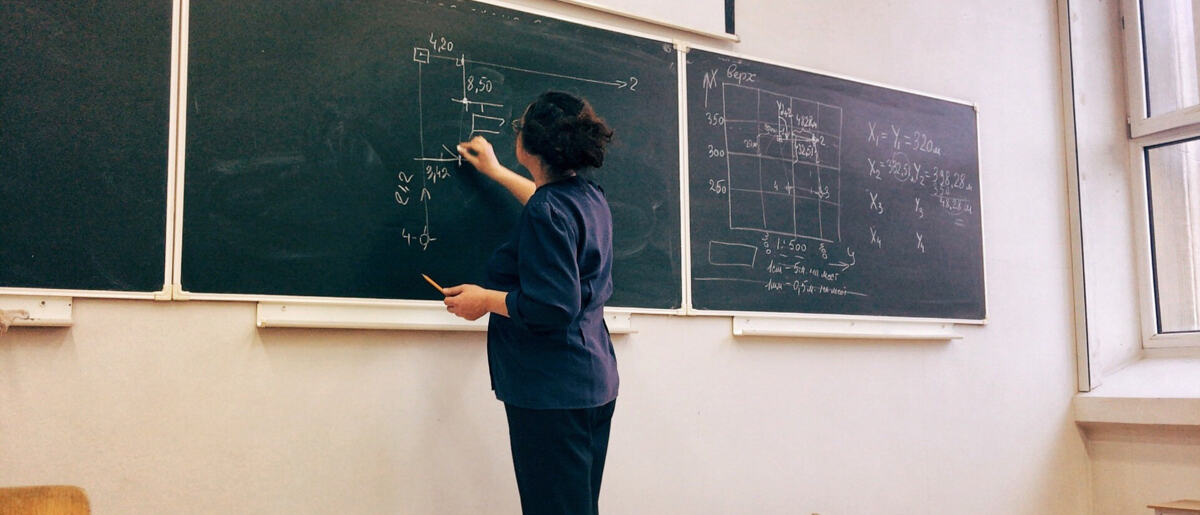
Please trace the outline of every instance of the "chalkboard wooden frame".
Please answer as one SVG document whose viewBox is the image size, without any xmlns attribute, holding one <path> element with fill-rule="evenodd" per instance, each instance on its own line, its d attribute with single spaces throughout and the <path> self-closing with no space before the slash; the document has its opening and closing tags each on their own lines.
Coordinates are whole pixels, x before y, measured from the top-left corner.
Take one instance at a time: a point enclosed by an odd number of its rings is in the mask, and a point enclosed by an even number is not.
<svg viewBox="0 0 1200 515">
<path fill-rule="evenodd" d="M 688 316 L 726 316 L 749 320 L 762 319 L 774 327 L 780 327 L 777 319 L 791 319 L 795 321 L 790 333 L 794 336 L 824 336 L 824 329 L 812 330 L 806 328 L 805 323 L 827 321 L 841 322 L 847 328 L 858 322 L 880 322 L 886 325 L 948 324 L 987 325 L 987 315 L 979 319 L 971 319 L 806 313 L 786 313 L 751 311 L 698 309 L 694 307 L 691 286 L 692 269 L 691 248 L 691 204 L 688 198 L 689 190 L 690 157 L 686 151 L 688 144 L 687 107 L 687 85 L 685 80 L 680 80 L 682 114 L 684 121 L 681 137 L 684 154 L 681 164 L 683 175 L 683 234 L 688 246 L 683 258 L 683 273 L 686 283 L 684 291 L 684 310 Z M 693 49 L 824 76 L 972 107 L 978 113 L 978 104 L 971 101 L 891 85 L 795 64 L 702 45 L 677 44 L 681 54 L 679 67 L 681 76 L 686 78 L 687 68 L 686 53 Z M 986 247 L 986 227 L 984 223 L 983 190 L 983 161 L 979 155 L 979 179 L 978 191 L 981 201 L 978 207 L 980 220 L 981 260 L 984 300 L 988 298 Z M 979 129 L 979 121 L 976 117 L 976 149 L 980 148 L 981 136 Z M 875 337 L 887 338 L 887 331 L 872 330 L 871 334 Z M 846 328 L 847 333 L 854 331 Z"/>
<path fill-rule="evenodd" d="M 169 85 L 168 146 L 166 159 L 162 163 L 165 170 L 167 182 L 165 194 L 165 218 L 164 233 L 163 278 L 162 289 L 158 291 L 130 291 L 13 287 L 0 287 L 0 296 L 26 301 L 33 297 L 40 310 L 49 302 L 53 307 L 64 301 L 69 305 L 73 297 L 165 301 L 172 301 L 172 290 L 174 251 L 172 245 L 173 233 L 176 229 L 175 216 L 175 191 L 177 152 L 177 130 L 181 127 L 179 115 L 179 92 L 183 77 L 181 63 L 181 15 L 187 0 L 173 0 L 171 19 L 170 80 Z M 69 325 L 69 308 L 67 308 L 68 323 L 63 323 L 60 315 L 49 323 L 23 323 L 17 325 Z"/>
<path fill-rule="evenodd" d="M 431 306 L 444 311 L 443 303 L 436 301 L 401 299 L 371 299 L 351 297 L 318 297 L 260 294 L 196 293 L 182 289 L 182 275 L 185 167 L 187 135 L 186 131 L 187 79 L 190 0 L 176 0 L 181 9 L 178 15 L 179 32 L 175 34 L 178 46 L 178 93 L 172 101 L 178 100 L 179 110 L 172 109 L 172 116 L 178 114 L 179 118 L 171 129 L 179 128 L 171 143 L 179 147 L 172 155 L 173 200 L 168 204 L 173 206 L 173 235 L 168 246 L 170 257 L 170 299 L 179 300 L 258 302 L 260 306 L 286 303 L 311 305 L 312 324 L 305 327 L 324 327 L 319 320 L 335 318 L 347 308 L 359 307 L 365 313 L 383 306 L 402 311 L 416 323 L 443 330 L 464 330 L 461 324 L 453 323 L 431 314 Z M 497 0 L 470 0 L 477 2 L 520 11 L 533 15 L 670 44 L 678 48 L 682 43 L 678 40 L 512 4 Z M 669 309 L 615 306 L 605 308 L 606 317 L 623 317 L 633 314 L 685 315 L 686 311 L 686 290 L 689 280 L 684 267 L 680 275 L 683 296 L 678 309 Z M 680 230 L 681 254 L 688 243 L 686 231 Z M 683 203 L 687 192 L 680 191 L 680 217 L 684 216 Z M 679 176 L 681 187 L 687 170 L 681 164 Z M 681 162 L 686 158 L 686 147 L 681 145 L 679 150 Z M 680 112 L 678 123 L 682 132 L 685 114 Z M 372 324 L 361 324 L 355 327 L 368 327 Z M 681 101 L 683 93 L 681 88 L 679 93 Z M 681 262 L 686 258 L 680 255 Z"/>
</svg>

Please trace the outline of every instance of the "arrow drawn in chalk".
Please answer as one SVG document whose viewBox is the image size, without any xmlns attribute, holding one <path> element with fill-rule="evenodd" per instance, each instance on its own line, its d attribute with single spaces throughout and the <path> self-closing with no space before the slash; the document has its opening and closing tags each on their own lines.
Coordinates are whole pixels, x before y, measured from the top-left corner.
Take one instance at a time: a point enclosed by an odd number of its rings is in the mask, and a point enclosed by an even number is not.
<svg viewBox="0 0 1200 515">
<path fill-rule="evenodd" d="M 841 272 L 845 272 L 849 268 L 853 266 L 856 262 L 855 253 L 847 248 L 847 255 L 851 260 L 850 264 L 843 261 L 829 264 L 831 267 L 840 268 Z"/>
</svg>

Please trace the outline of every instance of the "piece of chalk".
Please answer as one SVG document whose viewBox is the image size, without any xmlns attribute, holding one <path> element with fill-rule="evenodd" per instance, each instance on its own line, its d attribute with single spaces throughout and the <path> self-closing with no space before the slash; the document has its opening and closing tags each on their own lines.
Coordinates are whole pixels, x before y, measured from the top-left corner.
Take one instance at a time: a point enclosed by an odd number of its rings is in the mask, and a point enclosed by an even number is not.
<svg viewBox="0 0 1200 515">
<path fill-rule="evenodd" d="M 441 293 L 445 294 L 444 293 L 444 289 L 428 276 L 422 273 L 421 276 Z"/>
</svg>

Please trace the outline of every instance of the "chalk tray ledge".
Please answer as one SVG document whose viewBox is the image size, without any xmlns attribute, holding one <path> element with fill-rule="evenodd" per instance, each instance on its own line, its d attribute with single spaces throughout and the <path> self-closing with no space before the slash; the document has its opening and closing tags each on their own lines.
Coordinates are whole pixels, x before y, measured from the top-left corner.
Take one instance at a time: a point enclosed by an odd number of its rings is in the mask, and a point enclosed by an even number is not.
<svg viewBox="0 0 1200 515">
<path fill-rule="evenodd" d="M 962 338 L 962 335 L 955 332 L 953 323 L 942 321 L 935 322 L 885 319 L 881 318 L 854 318 L 816 317 L 808 318 L 761 316 L 732 316 L 732 330 L 734 336 L 766 336 L 804 338 L 927 341 L 948 341 Z"/>
<path fill-rule="evenodd" d="M 449 313 L 441 302 L 427 301 L 413 301 L 400 304 L 371 302 L 283 301 L 259 301 L 257 308 L 257 327 L 262 328 L 301 328 L 368 329 L 432 331 L 482 332 L 487 330 L 487 316 L 470 322 Z M 605 320 L 612 334 L 625 334 L 637 332 L 632 326 L 631 313 L 606 309 Z"/>
</svg>

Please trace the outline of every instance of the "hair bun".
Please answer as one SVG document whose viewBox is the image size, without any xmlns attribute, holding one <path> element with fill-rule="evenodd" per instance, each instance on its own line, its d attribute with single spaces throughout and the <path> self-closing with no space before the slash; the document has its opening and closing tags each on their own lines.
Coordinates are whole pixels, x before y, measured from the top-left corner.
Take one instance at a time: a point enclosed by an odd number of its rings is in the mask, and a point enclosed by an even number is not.
<svg viewBox="0 0 1200 515">
<path fill-rule="evenodd" d="M 552 91 L 540 95 L 526 112 L 521 133 L 524 147 L 529 153 L 539 156 L 550 168 L 555 175 L 583 168 L 597 168 L 602 166 L 607 146 L 612 140 L 613 132 L 585 100 L 565 92 Z"/>
</svg>

